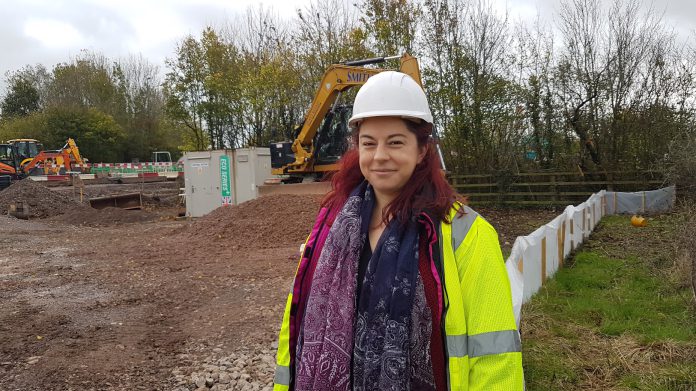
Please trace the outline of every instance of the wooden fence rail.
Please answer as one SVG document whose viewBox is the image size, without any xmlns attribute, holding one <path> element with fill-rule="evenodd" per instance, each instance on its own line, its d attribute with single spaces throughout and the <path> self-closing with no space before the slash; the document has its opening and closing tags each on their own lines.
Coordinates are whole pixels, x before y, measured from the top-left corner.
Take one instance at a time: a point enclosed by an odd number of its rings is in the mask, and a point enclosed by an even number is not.
<svg viewBox="0 0 696 391">
<path fill-rule="evenodd" d="M 666 185 L 661 172 L 645 170 L 643 171 L 614 171 L 597 173 L 561 172 L 542 172 L 507 174 L 498 174 L 449 175 L 449 179 L 455 189 L 459 192 L 468 196 L 471 204 L 499 204 L 517 206 L 547 206 L 576 204 L 582 202 L 593 193 L 604 189 L 612 191 L 635 191 L 652 190 Z"/>
</svg>

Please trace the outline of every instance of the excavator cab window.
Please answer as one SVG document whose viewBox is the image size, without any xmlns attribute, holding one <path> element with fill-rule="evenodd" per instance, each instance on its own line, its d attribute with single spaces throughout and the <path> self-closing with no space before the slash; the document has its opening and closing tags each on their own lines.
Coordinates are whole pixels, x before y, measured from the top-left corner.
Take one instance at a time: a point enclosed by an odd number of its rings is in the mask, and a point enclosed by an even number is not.
<svg viewBox="0 0 696 391">
<path fill-rule="evenodd" d="M 3 163 L 7 164 L 13 167 L 15 166 L 13 149 L 11 145 L 5 144 L 0 144 L 0 162 Z"/>
<path fill-rule="evenodd" d="M 39 153 L 42 148 L 41 144 L 37 143 L 33 141 L 21 141 L 16 143 L 17 153 L 21 160 L 35 157 Z"/>
<path fill-rule="evenodd" d="M 348 126 L 348 121 L 352 114 L 352 105 L 338 105 L 326 115 L 320 127 L 320 131 L 317 132 L 315 143 L 317 150 L 316 160 L 315 164 L 331 164 L 338 161 L 348 147 L 350 132 Z"/>
</svg>

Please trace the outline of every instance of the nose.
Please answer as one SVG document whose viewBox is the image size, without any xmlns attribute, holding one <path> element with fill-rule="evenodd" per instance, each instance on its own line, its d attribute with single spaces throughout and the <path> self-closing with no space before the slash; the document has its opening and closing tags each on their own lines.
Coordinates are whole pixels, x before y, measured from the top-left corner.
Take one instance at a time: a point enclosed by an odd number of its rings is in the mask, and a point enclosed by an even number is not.
<svg viewBox="0 0 696 391">
<path fill-rule="evenodd" d="M 384 143 L 378 143 L 373 158 L 374 160 L 383 161 L 389 160 L 389 156 L 388 152 Z"/>
</svg>

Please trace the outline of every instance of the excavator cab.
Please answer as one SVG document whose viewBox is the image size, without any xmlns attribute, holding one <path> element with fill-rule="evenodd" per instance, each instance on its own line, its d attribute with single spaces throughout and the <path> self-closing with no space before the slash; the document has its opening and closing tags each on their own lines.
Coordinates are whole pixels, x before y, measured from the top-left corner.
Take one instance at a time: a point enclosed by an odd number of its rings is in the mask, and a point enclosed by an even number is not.
<svg viewBox="0 0 696 391">
<path fill-rule="evenodd" d="M 14 146 L 10 144 L 0 144 L 0 175 L 8 175 L 14 178 L 16 178 L 18 174 L 19 160 Z"/>
<path fill-rule="evenodd" d="M 326 165 L 335 164 L 348 148 L 350 133 L 348 122 L 352 114 L 352 105 L 337 105 L 328 112 L 324 118 L 313 140 L 313 145 L 318 145 L 315 156 L 315 164 L 322 165 Z M 286 141 L 284 142 L 278 142 L 270 144 L 271 156 L 271 162 L 272 168 L 280 168 L 295 161 L 295 155 L 292 150 L 292 142 Z M 295 181 L 302 180 L 298 176 Z"/>
<path fill-rule="evenodd" d="M 42 151 L 44 150 L 43 145 L 34 139 L 12 139 L 7 142 L 7 144 L 14 146 L 18 157 L 20 162 L 27 159 L 31 159 L 38 155 Z"/>
<path fill-rule="evenodd" d="M 0 144 L 0 162 L 8 165 L 12 166 L 16 165 L 14 163 L 16 159 L 14 151 L 11 145 L 7 144 Z"/>
<path fill-rule="evenodd" d="M 349 120 L 352 114 L 352 105 L 341 105 L 328 112 L 323 121 L 319 131 L 315 137 L 314 145 L 318 146 L 316 157 L 316 164 L 331 164 L 336 163 L 348 148 L 350 132 L 348 125 Z"/>
</svg>

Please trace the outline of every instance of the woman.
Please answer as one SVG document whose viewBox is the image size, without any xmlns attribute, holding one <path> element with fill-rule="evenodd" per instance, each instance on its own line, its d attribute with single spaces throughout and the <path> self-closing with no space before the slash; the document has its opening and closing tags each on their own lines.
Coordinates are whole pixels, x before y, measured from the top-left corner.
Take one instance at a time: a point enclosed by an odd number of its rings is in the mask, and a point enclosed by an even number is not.
<svg viewBox="0 0 696 391">
<path fill-rule="evenodd" d="M 514 320 L 509 283 L 495 230 L 475 212 L 457 201 L 458 196 L 442 176 L 432 138 L 433 121 L 424 92 L 412 78 L 400 72 L 382 72 L 370 78 L 356 95 L 350 126 L 353 130 L 353 147 L 342 157 L 340 170 L 332 177 L 332 190 L 326 197 L 304 249 L 288 301 L 279 338 L 274 390 L 522 390 L 523 382 L 519 336 Z"/>
</svg>

